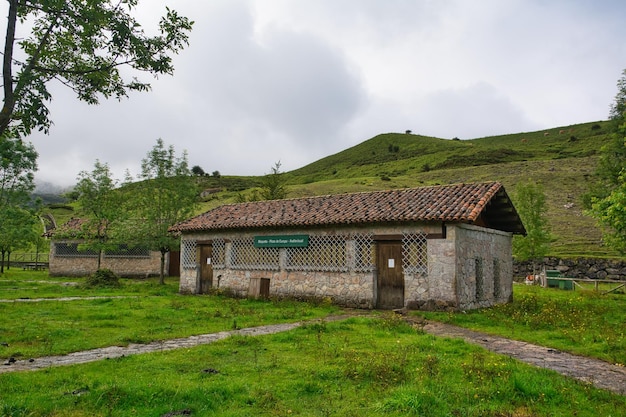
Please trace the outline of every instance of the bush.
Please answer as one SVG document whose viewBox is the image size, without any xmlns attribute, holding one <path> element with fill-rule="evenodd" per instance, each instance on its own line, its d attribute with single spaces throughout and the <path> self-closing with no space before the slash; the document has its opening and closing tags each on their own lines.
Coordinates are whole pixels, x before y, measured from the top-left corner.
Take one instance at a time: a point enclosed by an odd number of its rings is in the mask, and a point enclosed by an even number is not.
<svg viewBox="0 0 626 417">
<path fill-rule="evenodd" d="M 86 287 L 120 287 L 121 285 L 119 278 L 114 272 L 108 269 L 100 269 L 86 279 Z"/>
</svg>

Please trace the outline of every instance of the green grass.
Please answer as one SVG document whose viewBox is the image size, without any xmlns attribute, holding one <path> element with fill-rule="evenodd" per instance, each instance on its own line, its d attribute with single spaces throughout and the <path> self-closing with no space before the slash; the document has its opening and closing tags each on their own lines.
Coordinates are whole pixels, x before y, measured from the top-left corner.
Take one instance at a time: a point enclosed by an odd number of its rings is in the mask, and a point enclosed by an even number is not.
<svg viewBox="0 0 626 417">
<path fill-rule="evenodd" d="M 171 413 L 198 416 L 567 416 L 620 416 L 626 406 L 626 397 L 614 395 L 548 371 L 534 368 L 456 340 L 435 338 L 384 315 L 379 318 L 353 318 L 340 322 L 320 322 L 280 334 L 258 337 L 235 337 L 209 345 L 169 352 L 157 353 L 39 371 L 0 375 L 0 415 L 21 416 L 161 416 Z"/>
<path fill-rule="evenodd" d="M 485 309 L 456 313 L 419 313 L 426 317 L 472 329 L 524 341 L 581 355 L 597 358 L 617 364 L 626 365 L 626 294 L 604 294 L 591 290 L 566 291 L 536 286 L 514 285 L 514 302 Z"/>
<path fill-rule="evenodd" d="M 336 307 L 290 301 L 237 300 L 215 296 L 180 296 L 172 279 L 163 287 L 150 280 L 131 281 L 99 300 L 0 303 L 0 336 L 9 346 L 0 346 L 0 358 L 26 358 L 113 345 L 173 338 L 250 326 L 306 319 L 310 322 L 292 331 L 257 337 L 236 336 L 208 345 L 27 372 L 0 374 L 0 416 L 24 417 L 144 416 L 184 415 L 203 416 L 499 416 L 622 416 L 626 407 L 626 397 L 612 394 L 547 370 L 532 367 L 456 339 L 435 337 L 405 323 L 399 315 L 379 311 L 341 321 L 324 321 L 326 315 L 340 312 Z M 515 303 L 469 313 L 429 315 L 442 320 L 563 350 L 624 363 L 625 298 L 623 294 L 602 295 L 588 291 L 563 291 L 515 285 Z M 59 296 L 89 296 L 99 293 L 86 287 L 51 286 L 45 290 L 50 297 L 56 287 Z M 38 273 L 16 270 L 10 279 L 18 286 L 42 279 Z"/>
<path fill-rule="evenodd" d="M 338 309 L 332 306 L 323 304 L 316 305 L 282 300 L 269 301 L 238 299 L 216 296 L 189 296 L 179 295 L 177 281 L 169 279 L 164 287 L 152 280 L 128 281 L 119 289 L 88 289 L 80 286 L 72 287 L 58 285 L 32 284 L 42 285 L 44 294 L 38 294 L 36 289 L 29 298 L 44 296 L 51 298 L 56 287 L 58 297 L 100 297 L 104 298 L 68 301 L 12 302 L 0 302 L 0 359 L 12 358 L 23 359 L 62 354 L 112 345 L 125 346 L 131 343 L 141 343 L 262 325 L 273 323 L 291 322 L 325 316 Z M 21 289 L 15 291 L 23 296 L 28 292 L 27 284 L 35 278 L 41 278 L 40 274 L 24 272 L 13 276 L 12 285 Z M 0 286 L 0 299 L 6 298 L 4 286 Z"/>
<path fill-rule="evenodd" d="M 48 271 L 23 271 L 18 268 L 13 268 L 0 275 L 0 299 L 30 299 L 85 296 L 85 278 L 73 277 L 49 277 Z M 121 279 L 122 288 L 90 288 L 88 293 L 92 296 L 138 295 L 169 295 L 178 291 L 178 278 L 167 278 L 165 286 L 159 284 L 157 277 L 144 280 L 130 279 Z"/>
</svg>

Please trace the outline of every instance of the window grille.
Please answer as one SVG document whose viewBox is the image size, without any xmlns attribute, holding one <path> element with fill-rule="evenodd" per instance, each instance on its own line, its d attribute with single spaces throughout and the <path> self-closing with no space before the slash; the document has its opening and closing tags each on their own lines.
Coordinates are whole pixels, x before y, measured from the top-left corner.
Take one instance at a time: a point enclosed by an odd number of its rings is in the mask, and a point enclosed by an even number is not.
<svg viewBox="0 0 626 417">
<path fill-rule="evenodd" d="M 96 258 L 99 256 L 98 252 L 90 249 L 88 250 L 79 250 L 79 244 L 75 243 L 55 242 L 55 257 L 63 257 L 86 258 Z"/>
<path fill-rule="evenodd" d="M 181 241 L 181 265 L 183 269 L 195 269 L 197 262 L 196 258 L 197 244 L 196 240 L 185 239 Z"/>
<path fill-rule="evenodd" d="M 128 245 L 119 245 L 118 250 L 106 251 L 105 254 L 106 258 L 150 258 L 150 252 L 148 249 L 139 247 L 128 247 Z"/>
<path fill-rule="evenodd" d="M 216 268 L 223 269 L 225 266 L 225 239 L 215 239 L 213 242 L 213 250 L 212 254 L 213 258 L 212 263 L 213 261 L 213 267 Z"/>
<path fill-rule="evenodd" d="M 253 238 L 234 239 L 231 245 L 231 265 L 233 269 L 245 269 L 268 270 L 280 270 L 279 260 L 280 248 L 259 248 L 255 247 Z"/>
<path fill-rule="evenodd" d="M 358 234 L 353 236 L 354 242 L 354 270 L 358 272 L 368 272 L 374 270 L 375 260 L 375 254 L 373 242 L 373 236 L 370 232 L 369 234 Z"/>
<path fill-rule="evenodd" d="M 417 233 L 415 234 L 403 234 L 402 246 L 403 268 L 405 273 L 427 273 L 427 244 L 426 235 L 422 233 Z"/>
<path fill-rule="evenodd" d="M 299 247 L 287 248 L 287 260 L 286 268 L 290 270 L 317 271 L 348 271 L 346 256 L 346 236 L 318 236 L 314 235 L 309 237 L 309 243 L 308 247 Z"/>
</svg>

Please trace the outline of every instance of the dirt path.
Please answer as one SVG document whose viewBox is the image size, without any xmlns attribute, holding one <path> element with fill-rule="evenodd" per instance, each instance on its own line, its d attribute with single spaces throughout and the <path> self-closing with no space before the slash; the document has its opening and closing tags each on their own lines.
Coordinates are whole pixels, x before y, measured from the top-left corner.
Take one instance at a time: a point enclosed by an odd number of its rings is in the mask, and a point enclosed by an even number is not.
<svg viewBox="0 0 626 417">
<path fill-rule="evenodd" d="M 622 395 L 626 395 L 626 368 L 610 364 L 599 360 L 577 356 L 544 347 L 485 334 L 437 322 L 420 323 L 425 332 L 440 337 L 459 338 L 473 344 L 479 345 L 491 351 L 511 357 L 538 367 L 550 369 L 565 375 Z M 77 364 L 138 354 L 184 348 L 211 343 L 236 335 L 255 336 L 271 334 L 292 330 L 304 324 L 305 322 L 279 324 L 201 335 L 144 344 L 134 344 L 124 347 L 115 346 L 72 353 L 67 355 L 44 357 L 27 360 L 10 360 L 0 366 L 0 373 L 35 370 L 50 367 Z M 342 320 L 350 316 L 335 316 L 324 319 L 328 321 Z"/>
</svg>

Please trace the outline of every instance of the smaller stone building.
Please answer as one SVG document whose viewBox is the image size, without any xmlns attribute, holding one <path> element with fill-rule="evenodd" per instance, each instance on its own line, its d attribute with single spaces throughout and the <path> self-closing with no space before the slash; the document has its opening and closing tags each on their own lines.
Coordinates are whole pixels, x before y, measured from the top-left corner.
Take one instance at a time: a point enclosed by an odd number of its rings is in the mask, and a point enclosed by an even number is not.
<svg viewBox="0 0 626 417">
<path fill-rule="evenodd" d="M 87 276 L 97 271 L 99 253 L 91 250 L 83 250 L 80 246 L 83 240 L 79 238 L 84 219 L 74 218 L 60 227 L 61 233 L 55 233 L 55 229 L 48 233 L 51 239 L 49 259 L 49 276 Z M 101 262 L 100 268 L 110 270 L 122 277 L 137 277 L 158 276 L 160 272 L 160 264 L 161 254 L 157 251 L 150 251 L 146 249 L 121 245 L 118 249 L 105 252 Z M 169 267 L 169 255 L 166 259 L 166 271 Z"/>
<path fill-rule="evenodd" d="M 205 293 L 214 288 L 227 289 L 241 296 L 270 296 L 330 298 L 336 303 L 359 308 L 470 309 L 508 302 L 512 296 L 512 234 L 525 234 L 524 227 L 503 186 L 496 182 L 462 184 L 225 205 L 173 226 L 170 231 L 181 234 L 181 269 L 180 292 Z"/>
</svg>

